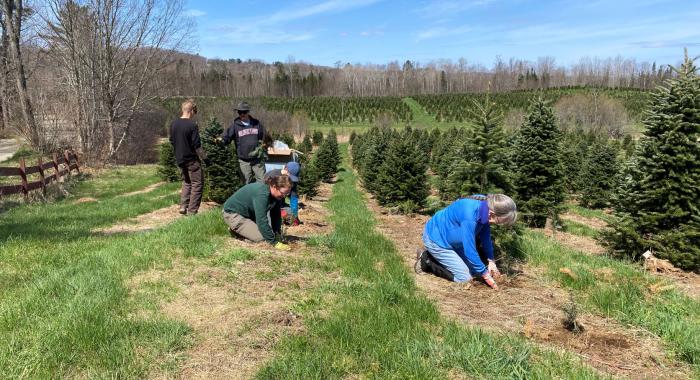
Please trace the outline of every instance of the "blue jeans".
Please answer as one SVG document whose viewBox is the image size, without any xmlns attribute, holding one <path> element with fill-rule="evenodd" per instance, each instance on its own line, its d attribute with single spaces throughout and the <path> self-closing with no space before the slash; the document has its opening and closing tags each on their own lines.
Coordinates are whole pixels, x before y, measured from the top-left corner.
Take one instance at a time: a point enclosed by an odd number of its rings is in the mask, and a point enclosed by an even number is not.
<svg viewBox="0 0 700 380">
<path fill-rule="evenodd" d="M 423 242 L 425 247 L 431 254 L 434 258 L 454 275 L 454 282 L 469 282 L 473 277 L 467 265 L 457 252 L 451 249 L 446 249 L 439 246 L 430 240 L 429 236 L 424 231 L 423 238 Z"/>
</svg>

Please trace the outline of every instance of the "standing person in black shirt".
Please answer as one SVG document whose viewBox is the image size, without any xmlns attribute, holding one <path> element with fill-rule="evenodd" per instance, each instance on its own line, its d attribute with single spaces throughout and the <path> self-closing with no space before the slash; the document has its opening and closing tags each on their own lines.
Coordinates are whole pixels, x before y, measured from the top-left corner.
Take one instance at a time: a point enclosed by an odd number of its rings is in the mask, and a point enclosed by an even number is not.
<svg viewBox="0 0 700 380">
<path fill-rule="evenodd" d="M 188 99 L 181 104 L 182 117 L 172 122 L 170 129 L 170 141 L 174 148 L 176 163 L 180 168 L 182 173 L 183 179 L 179 212 L 184 215 L 193 215 L 197 213 L 200 206 L 203 191 L 204 179 L 201 161 L 206 160 L 206 155 L 201 146 L 201 144 L 198 126 L 192 119 L 197 113 L 197 106 L 193 99 Z"/>
<path fill-rule="evenodd" d="M 223 143 L 226 145 L 233 141 L 235 142 L 240 168 L 244 176 L 246 185 L 254 181 L 259 182 L 263 182 L 263 177 L 265 173 L 264 158 L 264 147 L 260 144 L 264 136 L 264 128 L 260 121 L 249 115 L 250 107 L 247 102 L 240 102 L 235 109 L 238 115 L 225 132 L 223 136 Z"/>
</svg>

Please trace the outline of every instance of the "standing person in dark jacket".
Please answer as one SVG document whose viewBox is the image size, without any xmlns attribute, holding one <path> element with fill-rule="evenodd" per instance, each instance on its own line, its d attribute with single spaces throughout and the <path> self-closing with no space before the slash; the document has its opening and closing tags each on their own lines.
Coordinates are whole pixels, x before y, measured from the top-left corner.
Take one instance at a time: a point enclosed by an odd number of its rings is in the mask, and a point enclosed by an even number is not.
<svg viewBox="0 0 700 380">
<path fill-rule="evenodd" d="M 267 241 L 277 249 L 284 250 L 290 250 L 289 246 L 281 241 L 281 205 L 285 197 L 291 192 L 292 182 L 287 174 L 274 177 L 268 177 L 264 183 L 257 182 L 246 185 L 237 190 L 223 205 L 223 217 L 231 232 L 255 242 Z"/>
<path fill-rule="evenodd" d="M 265 173 L 264 158 L 264 151 L 261 151 L 261 142 L 264 136 L 264 128 L 260 121 L 249 115 L 250 107 L 247 102 L 242 102 L 237 105 L 236 110 L 238 116 L 231 124 L 225 132 L 223 136 L 223 143 L 226 145 L 233 141 L 235 142 L 240 168 L 244 176 L 246 185 L 254 181 L 263 182 L 263 177 Z"/>
<path fill-rule="evenodd" d="M 204 181 L 201 161 L 206 160 L 206 155 L 201 146 L 201 144 L 198 126 L 192 119 L 197 113 L 197 106 L 193 99 L 188 99 L 182 103 L 181 108 L 182 114 L 180 118 L 173 121 L 170 127 L 170 141 L 174 149 L 176 162 L 181 170 L 183 180 L 179 212 L 182 214 L 193 215 L 197 213 L 200 206 L 203 190 Z"/>
</svg>

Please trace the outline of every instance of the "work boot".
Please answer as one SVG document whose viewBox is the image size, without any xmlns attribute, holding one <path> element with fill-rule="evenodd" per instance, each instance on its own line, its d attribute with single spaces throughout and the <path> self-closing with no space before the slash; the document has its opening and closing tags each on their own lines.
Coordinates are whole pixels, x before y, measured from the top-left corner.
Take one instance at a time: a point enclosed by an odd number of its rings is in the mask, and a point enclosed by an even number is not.
<svg viewBox="0 0 700 380">
<path fill-rule="evenodd" d="M 426 250 L 417 247 L 416 252 L 416 260 L 414 264 L 414 270 L 416 274 L 424 274 L 425 272 L 423 269 L 425 259 L 427 252 Z"/>
</svg>

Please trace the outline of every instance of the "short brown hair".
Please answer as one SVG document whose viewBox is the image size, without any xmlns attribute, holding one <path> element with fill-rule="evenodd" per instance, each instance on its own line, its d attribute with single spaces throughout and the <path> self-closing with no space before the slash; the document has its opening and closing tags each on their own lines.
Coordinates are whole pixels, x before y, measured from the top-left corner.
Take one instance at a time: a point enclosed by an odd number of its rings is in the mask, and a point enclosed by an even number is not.
<svg viewBox="0 0 700 380">
<path fill-rule="evenodd" d="M 181 105 L 181 109 L 182 113 L 188 112 L 192 112 L 194 114 L 198 113 L 197 112 L 197 105 L 193 98 L 192 100 L 190 97 L 190 99 L 186 99 Z"/>
<path fill-rule="evenodd" d="M 276 176 L 272 176 L 266 179 L 265 183 L 278 189 L 285 188 L 291 188 L 293 184 L 291 180 L 288 175 L 282 174 L 283 175 Z"/>
</svg>

